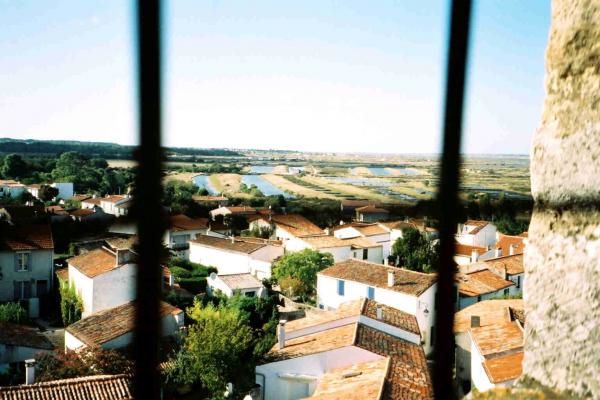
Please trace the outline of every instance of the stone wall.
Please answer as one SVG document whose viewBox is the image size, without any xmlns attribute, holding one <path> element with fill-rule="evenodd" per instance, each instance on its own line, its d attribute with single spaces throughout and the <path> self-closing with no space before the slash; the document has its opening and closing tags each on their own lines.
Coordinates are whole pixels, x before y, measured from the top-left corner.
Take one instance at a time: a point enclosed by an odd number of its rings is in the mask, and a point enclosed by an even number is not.
<svg viewBox="0 0 600 400">
<path fill-rule="evenodd" d="M 531 178 L 535 209 L 529 231 L 529 240 L 525 261 L 524 299 L 526 316 L 524 374 L 547 386 L 579 395 L 600 399 L 600 0 L 554 0 L 552 4 L 552 23 L 546 57 L 546 96 L 541 126 L 533 141 L 531 163 Z"/>
</svg>

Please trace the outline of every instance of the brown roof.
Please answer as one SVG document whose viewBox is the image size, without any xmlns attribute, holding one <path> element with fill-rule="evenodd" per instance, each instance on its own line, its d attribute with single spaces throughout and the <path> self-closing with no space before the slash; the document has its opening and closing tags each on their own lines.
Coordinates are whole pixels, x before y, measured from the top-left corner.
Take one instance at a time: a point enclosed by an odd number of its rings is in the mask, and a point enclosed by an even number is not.
<svg viewBox="0 0 600 400">
<path fill-rule="evenodd" d="M 79 195 L 75 195 L 70 198 L 69 199 L 69 200 L 78 201 L 80 202 L 88 199 L 92 197 L 91 196 L 86 194 L 77 194 Z"/>
<path fill-rule="evenodd" d="M 511 256 L 505 256 L 497 258 L 485 260 L 484 262 L 491 265 L 496 268 L 502 270 L 506 270 L 506 273 L 510 275 L 519 274 L 524 273 L 523 254 L 519 254 Z"/>
<path fill-rule="evenodd" d="M 502 256 L 506 256 L 510 255 L 510 246 L 513 245 L 514 250 L 514 254 L 523 254 L 525 247 L 525 241 L 526 237 L 520 236 L 501 235 L 496 243 L 495 248 L 499 248 L 503 251 L 501 252 Z"/>
<path fill-rule="evenodd" d="M 524 352 L 522 351 L 521 351 L 484 360 L 483 365 L 486 373 L 492 383 L 496 384 L 515 379 L 521 376 L 523 368 L 522 367 Z"/>
<path fill-rule="evenodd" d="M 322 234 L 323 230 L 301 215 L 297 214 L 288 214 L 284 215 L 271 215 L 271 223 L 272 223 L 287 231 L 294 236 L 314 235 Z M 263 217 L 263 219 L 268 220 L 268 217 Z"/>
<path fill-rule="evenodd" d="M 334 236 L 327 235 L 323 235 L 302 237 L 301 239 L 312 247 L 318 249 L 349 246 L 352 244 Z"/>
<path fill-rule="evenodd" d="M 127 196 L 123 195 L 108 195 L 100 199 L 102 203 L 103 202 L 116 203 L 128 198 Z"/>
<path fill-rule="evenodd" d="M 66 328 L 67 331 L 84 343 L 89 346 L 97 346 L 112 340 L 134 330 L 135 320 L 135 302 L 130 302 L 120 306 L 100 311 L 78 321 Z M 183 312 L 183 311 L 165 302 L 160 302 L 160 314 L 163 318 L 168 315 L 176 315 Z"/>
<path fill-rule="evenodd" d="M 369 205 L 357 208 L 356 207 L 356 211 L 363 214 L 368 213 L 389 213 L 389 211 L 385 209 L 381 208 L 372 205 Z"/>
<path fill-rule="evenodd" d="M 104 248 L 100 248 L 88 252 L 78 256 L 73 257 L 67 260 L 69 264 L 85 275 L 92 278 L 107 272 L 118 267 L 116 264 L 116 255 Z"/>
<path fill-rule="evenodd" d="M 382 307 L 383 315 L 383 322 L 387 324 L 415 334 L 420 335 L 420 333 L 415 316 L 366 298 L 361 298 L 340 304 L 338 309 L 321 312 L 308 314 L 307 317 L 287 322 L 285 330 L 291 332 L 311 326 L 317 326 L 329 322 L 356 316 L 363 315 L 372 319 L 377 319 L 376 312 L 377 306 Z"/>
<path fill-rule="evenodd" d="M 295 358 L 304 356 L 328 351 L 348 346 L 352 346 L 354 343 L 355 335 L 358 323 L 356 323 L 346 325 L 286 340 L 285 345 L 283 349 L 279 349 L 277 344 L 269 351 L 269 358 L 276 360 L 281 360 Z"/>
<path fill-rule="evenodd" d="M 55 273 L 58 279 L 62 281 L 67 282 L 69 279 L 68 268 L 63 268 L 56 270 Z"/>
<path fill-rule="evenodd" d="M 366 248 L 381 247 L 382 245 L 381 243 L 377 243 L 365 237 L 356 237 L 354 238 L 342 239 L 343 242 L 348 243 L 351 247 L 353 249 L 361 249 Z"/>
<path fill-rule="evenodd" d="M 82 203 L 86 203 L 96 205 L 100 205 L 102 198 L 98 197 L 95 198 L 91 197 L 81 201 Z"/>
<path fill-rule="evenodd" d="M 49 224 L 33 224 L 31 225 L 5 226 L 0 226 L 0 249 L 10 251 L 43 250 L 52 250 L 54 246 L 52 234 Z"/>
<path fill-rule="evenodd" d="M 484 220 L 468 220 L 463 224 L 465 225 L 472 226 L 475 228 L 468 232 L 468 234 L 475 234 L 479 232 L 482 229 L 489 224 L 489 222 Z"/>
<path fill-rule="evenodd" d="M 55 205 L 53 206 L 47 206 L 45 209 L 48 213 L 56 215 L 68 215 L 67 211 L 61 206 L 59 205 Z"/>
<path fill-rule="evenodd" d="M 467 256 L 471 257 L 473 249 L 474 250 L 476 250 L 480 256 L 488 250 L 484 247 L 474 246 L 463 244 L 456 242 L 455 245 L 455 253 L 456 255 Z"/>
<path fill-rule="evenodd" d="M 208 247 L 218 248 L 224 250 L 250 254 L 266 246 L 271 242 L 264 241 L 246 240 L 246 238 L 235 238 L 233 242 L 230 238 L 221 238 L 204 235 L 198 235 L 195 240 L 190 240 L 190 244 L 196 244 Z"/>
<path fill-rule="evenodd" d="M 515 350 L 522 350 L 523 346 L 523 331 L 520 325 L 517 321 L 513 321 L 502 324 L 497 324 L 473 328 L 470 330 L 472 338 L 479 351 L 484 358 L 497 354 L 509 352 Z"/>
<path fill-rule="evenodd" d="M 181 214 L 169 216 L 169 223 L 171 231 L 176 231 L 193 230 L 206 229 L 208 226 L 208 218 L 197 218 L 193 219 L 185 215 Z"/>
<path fill-rule="evenodd" d="M 390 267 L 378 264 L 359 260 L 352 259 L 336 263 L 336 264 L 318 273 L 323 275 L 341 279 L 349 280 L 365 284 L 412 295 L 419 296 L 435 283 L 437 279 L 436 274 L 427 274 L 396 267 Z M 395 282 L 393 287 L 387 287 L 387 281 L 388 271 L 394 272 Z"/>
<path fill-rule="evenodd" d="M 4 400 L 70 400 L 74 399 L 97 400 L 133 400 L 133 394 L 132 379 L 127 375 L 99 375 L 51 381 L 27 385 L 0 387 L 0 398 Z"/>
<path fill-rule="evenodd" d="M 235 214 L 254 214 L 256 213 L 256 209 L 251 207 L 245 206 L 224 206 L 226 207 L 221 207 L 221 209 L 227 209 L 230 213 Z M 211 210 L 214 211 L 216 210 Z"/>
<path fill-rule="evenodd" d="M 459 284 L 458 288 L 460 295 L 467 297 L 472 297 L 494 292 L 507 288 L 514 285 L 513 281 L 506 280 L 487 269 L 467 274 L 457 274 L 457 279 Z"/>
<path fill-rule="evenodd" d="M 218 279 L 219 278 L 230 288 L 236 290 L 259 288 L 262 287 L 262 283 L 255 277 L 249 273 L 242 273 L 240 274 L 218 275 Z"/>
<path fill-rule="evenodd" d="M 27 347 L 39 349 L 50 350 L 55 348 L 48 338 L 41 333 L 37 328 L 6 322 L 0 322 L 0 344 L 7 345 Z"/>
<path fill-rule="evenodd" d="M 378 224 L 370 224 L 372 225 L 367 225 L 359 226 L 355 227 L 360 233 L 366 236 L 370 236 L 384 234 L 385 234 L 389 232 L 384 228 Z"/>
<path fill-rule="evenodd" d="M 94 214 L 96 212 L 92 209 L 77 209 L 75 210 L 69 212 L 69 213 L 71 216 L 78 217 L 82 217 Z"/>
<path fill-rule="evenodd" d="M 471 316 L 479 316 L 480 320 L 480 326 L 485 326 L 510 322 L 514 318 L 510 310 L 524 310 L 523 299 L 494 299 L 492 300 L 486 300 L 478 302 L 459 311 L 455 314 L 454 321 L 454 329 L 455 333 L 465 332 L 470 329 L 471 320 Z"/>
<path fill-rule="evenodd" d="M 380 400 L 383 393 L 385 383 L 385 379 L 389 369 L 390 359 L 386 357 L 377 360 L 353 365 L 343 368 L 337 368 L 327 372 L 319 379 L 317 386 L 312 396 L 304 399 L 309 400 L 333 400 L 337 399 L 354 400 Z"/>
</svg>

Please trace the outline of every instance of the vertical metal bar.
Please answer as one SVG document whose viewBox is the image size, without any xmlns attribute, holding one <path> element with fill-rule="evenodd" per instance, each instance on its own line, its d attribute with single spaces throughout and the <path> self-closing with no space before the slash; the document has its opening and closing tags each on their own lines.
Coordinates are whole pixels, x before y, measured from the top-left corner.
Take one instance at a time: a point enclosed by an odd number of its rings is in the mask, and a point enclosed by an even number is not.
<svg viewBox="0 0 600 400">
<path fill-rule="evenodd" d="M 134 352 L 135 362 L 134 392 L 136 399 L 160 399 L 160 378 L 158 369 L 160 326 L 159 307 L 161 270 L 159 265 L 160 253 L 165 225 L 162 206 L 161 165 L 162 156 L 161 145 L 161 108 L 160 39 L 160 0 L 137 0 L 138 58 L 138 101 L 140 146 L 137 156 L 139 167 L 136 179 L 134 213 L 138 220 L 137 227 L 139 242 L 139 255 L 138 262 Z"/>
<path fill-rule="evenodd" d="M 454 310 L 454 276 L 456 265 L 453 259 L 454 253 L 454 237 L 457 221 L 459 179 L 460 151 L 465 81 L 471 8 L 471 0 L 453 0 L 451 8 L 450 38 L 448 51 L 445 104 L 443 151 L 441 166 L 441 175 L 438 199 L 440 214 L 440 264 L 438 268 L 438 288 L 436 296 L 437 308 L 436 317 L 433 377 L 435 399 L 456 399 L 453 376 L 454 360 L 454 337 L 453 332 Z"/>
</svg>

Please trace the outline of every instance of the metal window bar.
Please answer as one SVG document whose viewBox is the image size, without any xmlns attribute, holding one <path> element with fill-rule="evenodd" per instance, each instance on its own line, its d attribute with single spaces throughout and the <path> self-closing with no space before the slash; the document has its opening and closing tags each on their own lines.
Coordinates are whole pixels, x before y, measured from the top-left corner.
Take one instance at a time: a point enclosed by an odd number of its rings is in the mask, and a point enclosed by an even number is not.
<svg viewBox="0 0 600 400">
<path fill-rule="evenodd" d="M 160 38 L 160 0 L 137 0 L 138 48 L 138 85 L 140 148 L 138 155 L 139 169 L 136 178 L 136 203 L 134 210 L 138 219 L 139 251 L 140 255 L 137 282 L 136 322 L 134 347 L 135 363 L 134 389 L 135 397 L 141 399 L 160 399 L 160 378 L 158 369 L 160 274 L 161 238 L 166 225 L 161 204 L 161 109 Z M 439 399 L 452 399 L 456 397 L 453 378 L 454 350 L 453 324 L 454 310 L 454 230 L 457 222 L 460 152 L 465 81 L 471 6 L 471 0 L 453 0 L 451 11 L 450 40 L 448 50 L 444 124 L 444 140 L 438 196 L 440 228 L 440 264 L 438 270 L 438 291 L 436 296 L 437 308 L 435 328 L 436 342 L 434 352 L 433 381 L 435 397 Z"/>
</svg>

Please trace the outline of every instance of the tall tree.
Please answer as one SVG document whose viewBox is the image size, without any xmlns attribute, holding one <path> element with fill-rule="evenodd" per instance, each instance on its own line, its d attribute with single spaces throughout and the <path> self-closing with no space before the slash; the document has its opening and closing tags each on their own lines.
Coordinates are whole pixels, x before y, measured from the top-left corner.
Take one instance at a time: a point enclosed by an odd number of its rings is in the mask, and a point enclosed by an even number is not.
<svg viewBox="0 0 600 400">
<path fill-rule="evenodd" d="M 315 294 L 316 287 L 317 273 L 322 270 L 332 265 L 334 261 L 332 253 L 322 253 L 318 251 L 310 249 L 305 249 L 301 251 L 286 254 L 273 264 L 273 275 L 278 281 L 289 289 L 293 289 L 294 295 L 306 300 Z"/>
<path fill-rule="evenodd" d="M 4 158 L 4 161 L 2 165 L 1 172 L 3 176 L 8 179 L 14 179 L 21 178 L 25 176 L 27 172 L 27 163 L 23 160 L 21 156 L 17 154 L 10 154 Z"/>
<path fill-rule="evenodd" d="M 392 255 L 399 257 L 399 266 L 412 270 L 429 273 L 433 272 L 439 257 L 437 244 L 435 244 L 423 234 L 420 233 L 416 228 L 404 229 L 402 237 L 396 240 L 392 247 Z"/>
</svg>

